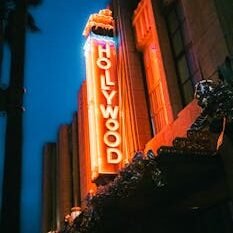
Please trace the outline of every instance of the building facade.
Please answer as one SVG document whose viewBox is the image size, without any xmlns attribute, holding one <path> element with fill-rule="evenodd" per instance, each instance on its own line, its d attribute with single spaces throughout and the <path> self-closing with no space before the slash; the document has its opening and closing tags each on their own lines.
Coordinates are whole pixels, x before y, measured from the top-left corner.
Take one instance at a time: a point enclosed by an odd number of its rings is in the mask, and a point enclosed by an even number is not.
<svg viewBox="0 0 233 233">
<path fill-rule="evenodd" d="M 231 0 L 208 0 L 204 2 L 200 0 L 189 1 L 185 0 L 134 0 L 128 1 L 112 0 L 110 7 L 90 16 L 83 33 L 87 40 L 85 45 L 86 79 L 78 92 L 78 108 L 77 115 L 70 126 L 61 127 L 57 144 L 56 169 L 52 169 L 56 174 L 56 204 L 47 197 L 44 208 L 45 212 L 43 224 L 47 224 L 46 232 L 58 230 L 71 233 L 73 228 L 65 229 L 64 220 L 71 221 L 71 207 L 79 207 L 83 210 L 88 209 L 88 204 L 98 190 L 108 185 L 116 179 L 120 171 L 130 164 L 135 158 L 135 154 L 152 152 L 159 158 L 167 177 L 171 176 L 173 192 L 167 194 L 185 198 L 174 202 L 176 212 L 160 219 L 158 226 L 158 232 L 209 232 L 232 232 L 232 201 L 233 193 L 231 182 L 233 178 L 230 154 L 232 149 L 232 138 L 228 138 L 227 147 L 220 139 L 222 130 L 213 133 L 205 132 L 197 133 L 189 130 L 203 111 L 196 97 L 197 84 L 206 80 L 216 83 L 220 82 L 223 76 L 233 80 L 232 64 L 233 32 L 230 16 L 233 9 Z M 137 225 L 136 216 L 128 231 L 140 231 L 154 227 L 152 223 L 145 224 L 145 216 L 142 224 Z M 203 171 L 206 165 L 206 172 L 217 171 L 214 179 L 201 182 L 202 174 L 209 175 Z M 153 213 L 156 217 L 156 210 L 146 213 L 145 204 L 139 210 L 153 222 Z M 188 188 L 190 193 L 184 197 L 178 190 L 190 182 L 194 185 Z M 205 155 L 211 160 L 217 153 L 216 166 L 203 161 Z M 45 176 L 45 192 L 51 194 L 53 188 Z M 54 150 L 50 150 L 48 144 L 44 157 L 54 157 Z M 52 165 L 51 159 L 45 159 L 44 172 Z M 164 154 L 174 159 L 172 165 L 163 159 Z M 219 145 L 223 147 L 228 157 L 223 160 Z M 135 204 L 133 200 L 129 200 L 128 209 Z M 166 226 L 164 218 L 169 219 L 171 226 Z M 48 218 L 53 213 L 53 221 L 48 224 Z M 137 201 L 142 203 L 142 196 L 137 196 Z M 187 173 L 188 168 L 196 170 L 192 173 Z M 226 173 L 226 178 L 219 170 L 220 168 Z M 80 214 L 79 209 L 73 209 L 76 214 Z M 215 224 L 210 224 L 211 219 L 216 219 Z M 113 230 L 106 227 L 101 231 Z M 230 65 L 226 70 L 226 60 Z M 191 176 L 186 181 L 185 174 Z M 153 203 L 153 198 L 149 195 L 149 200 Z M 187 164 L 186 158 L 193 162 Z M 51 212 L 56 206 L 57 212 Z M 178 212 L 185 209 L 185 214 Z M 55 227 L 54 218 L 58 220 Z M 196 164 L 198 156 L 200 164 Z M 200 211 L 194 213 L 194 208 Z M 195 182 L 201 184 L 196 186 Z"/>
</svg>

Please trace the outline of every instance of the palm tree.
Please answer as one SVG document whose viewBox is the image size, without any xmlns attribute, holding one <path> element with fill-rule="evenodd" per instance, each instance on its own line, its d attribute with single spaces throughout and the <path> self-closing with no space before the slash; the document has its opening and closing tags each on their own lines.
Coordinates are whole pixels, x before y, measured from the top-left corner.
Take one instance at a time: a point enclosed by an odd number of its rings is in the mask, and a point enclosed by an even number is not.
<svg viewBox="0 0 233 233">
<path fill-rule="evenodd" d="M 3 56 L 3 46 L 5 45 L 9 46 L 10 52 L 10 81 L 9 85 L 6 89 L 0 88 L 0 111 L 6 111 L 7 121 L 5 140 L 4 176 L 3 179 L 3 190 L 0 227 L 1 231 L 6 233 L 11 232 L 20 232 L 20 204 L 22 160 L 22 135 L 23 137 L 22 117 L 23 107 L 22 109 L 23 99 L 24 73 L 25 36 L 27 26 L 31 31 L 37 31 L 38 29 L 31 14 L 27 10 L 28 5 L 37 5 L 42 1 L 36 0 L 0 0 L 0 71 L 1 71 Z"/>
</svg>

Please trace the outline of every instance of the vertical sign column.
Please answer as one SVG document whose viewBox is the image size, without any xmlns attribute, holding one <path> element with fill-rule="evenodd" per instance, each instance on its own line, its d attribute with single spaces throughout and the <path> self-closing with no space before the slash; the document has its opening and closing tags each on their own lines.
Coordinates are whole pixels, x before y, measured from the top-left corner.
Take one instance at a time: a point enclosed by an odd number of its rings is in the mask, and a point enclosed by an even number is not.
<svg viewBox="0 0 233 233">
<path fill-rule="evenodd" d="M 116 64 L 116 48 L 114 40 L 110 37 L 96 35 L 92 32 L 88 38 L 85 46 L 86 58 L 87 89 L 89 126 L 90 138 L 91 168 L 92 170 L 92 179 L 95 180 L 100 175 L 111 174 L 115 174 L 120 168 L 122 160 L 120 127 L 119 120 L 119 107 L 118 88 Z"/>
</svg>

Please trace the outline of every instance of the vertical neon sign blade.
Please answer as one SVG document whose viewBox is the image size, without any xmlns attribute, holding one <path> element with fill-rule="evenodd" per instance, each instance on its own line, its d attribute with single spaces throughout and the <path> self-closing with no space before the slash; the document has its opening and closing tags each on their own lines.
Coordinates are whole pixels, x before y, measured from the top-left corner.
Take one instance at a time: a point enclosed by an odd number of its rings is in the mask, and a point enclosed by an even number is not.
<svg viewBox="0 0 233 233">
<path fill-rule="evenodd" d="M 88 31 L 89 26 L 86 26 L 85 32 L 88 36 L 85 47 L 87 83 L 88 110 L 91 160 L 92 178 L 94 181 L 99 175 L 110 174 L 116 174 L 120 167 L 121 167 L 122 159 L 121 145 L 122 141 L 119 119 L 119 111 L 118 82 L 116 72 L 116 45 L 112 37 L 108 36 L 98 35 L 95 33 Z M 108 24 L 112 18 L 108 11 L 100 14 L 101 18 L 101 26 L 103 26 L 103 19 L 106 15 L 107 19 Z M 98 18 L 95 13 L 95 24 Z"/>
</svg>

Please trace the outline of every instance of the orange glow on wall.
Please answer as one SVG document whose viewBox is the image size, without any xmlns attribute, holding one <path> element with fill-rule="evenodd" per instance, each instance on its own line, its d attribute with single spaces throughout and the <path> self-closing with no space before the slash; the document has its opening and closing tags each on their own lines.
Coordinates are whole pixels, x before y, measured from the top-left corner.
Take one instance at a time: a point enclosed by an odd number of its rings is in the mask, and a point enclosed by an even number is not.
<svg viewBox="0 0 233 233">
<path fill-rule="evenodd" d="M 79 134 L 78 140 L 79 158 L 80 180 L 80 187 L 82 187 L 80 190 L 81 200 L 85 200 L 87 194 L 90 189 L 96 191 L 96 185 L 92 182 L 91 177 L 91 164 L 89 142 L 89 127 L 88 116 L 87 95 L 87 88 L 86 81 L 84 81 L 79 91 L 78 100 L 78 136 Z M 84 208 L 86 204 L 84 201 L 81 201 L 81 205 L 80 207 Z"/>
<path fill-rule="evenodd" d="M 116 46 L 114 41 L 111 37 L 94 35 L 94 33 L 90 33 L 87 39 L 85 47 L 86 67 L 87 90 L 88 108 L 89 129 L 90 149 L 92 180 L 94 180 L 100 175 L 117 173 L 121 165 L 122 161 L 121 143 L 122 139 L 120 132 L 119 116 L 118 80 L 117 82 L 116 67 Z"/>
<path fill-rule="evenodd" d="M 150 111 L 154 132 L 156 134 L 173 121 L 173 115 L 170 102 L 166 78 L 158 36 L 154 13 L 153 12 L 151 0 L 141 0 L 138 5 L 134 13 L 133 21 L 133 25 L 135 30 L 136 42 L 138 49 L 143 52 L 143 56 L 144 60 L 146 77 L 150 103 Z"/>
</svg>

